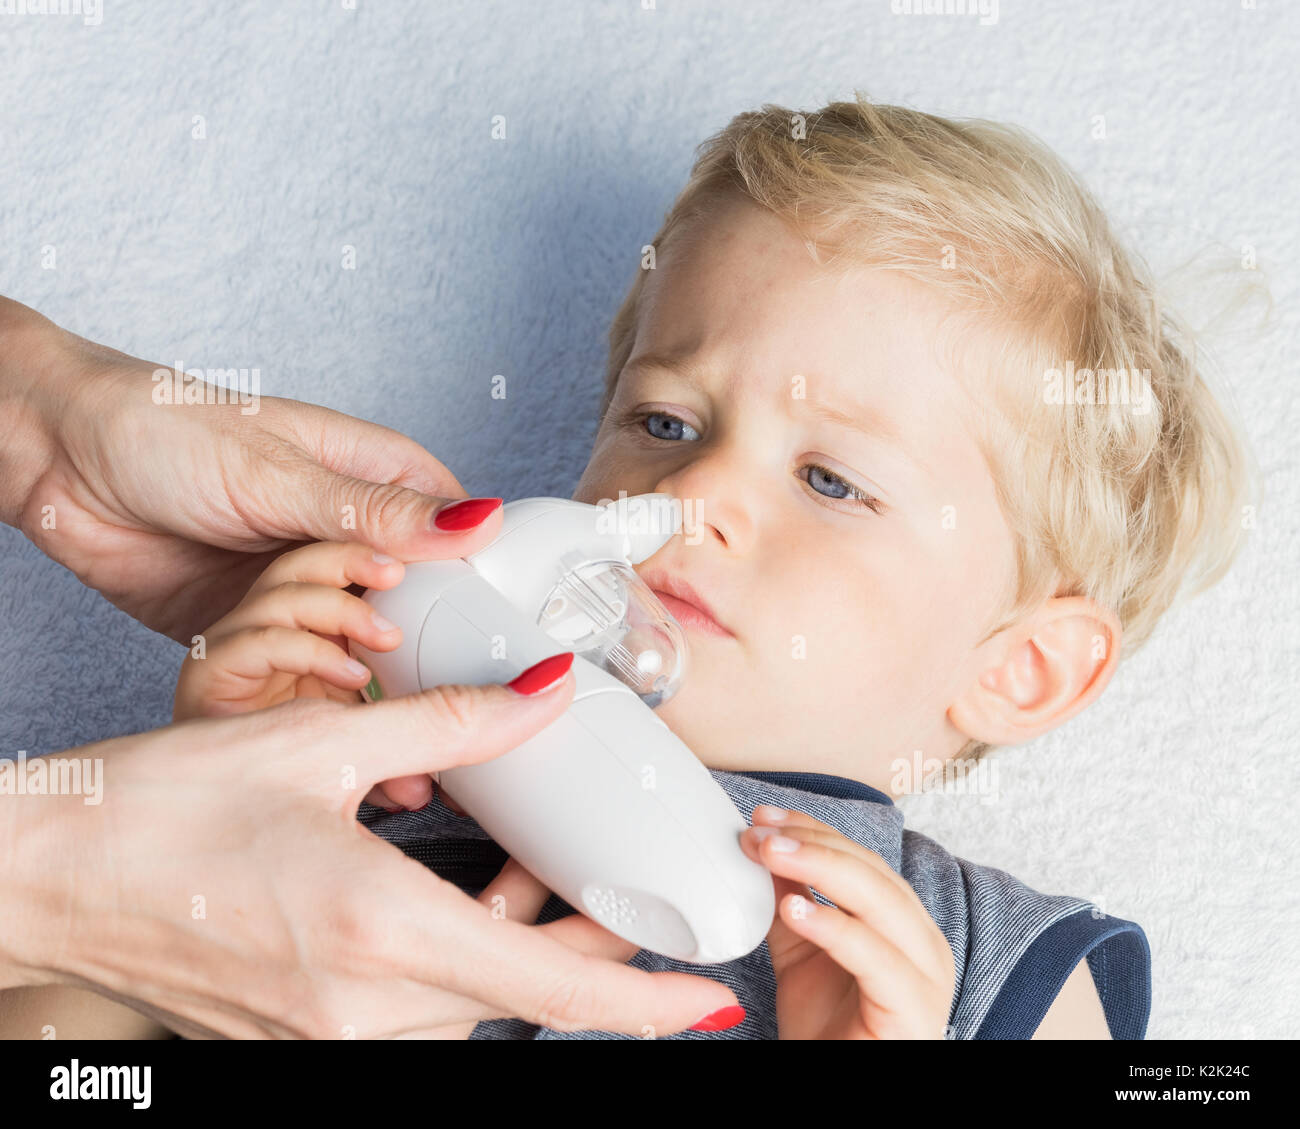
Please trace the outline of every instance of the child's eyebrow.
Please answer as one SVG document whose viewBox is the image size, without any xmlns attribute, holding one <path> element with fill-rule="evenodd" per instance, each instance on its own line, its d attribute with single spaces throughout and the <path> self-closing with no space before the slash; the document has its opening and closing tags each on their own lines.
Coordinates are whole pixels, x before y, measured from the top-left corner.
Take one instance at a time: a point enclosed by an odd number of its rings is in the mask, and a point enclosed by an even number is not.
<svg viewBox="0 0 1300 1129">
<path fill-rule="evenodd" d="M 660 369 L 670 371 L 680 376 L 698 390 L 700 388 L 699 367 L 685 357 L 670 353 L 648 353 L 625 362 L 624 371 L 644 369 Z"/>
<path fill-rule="evenodd" d="M 895 422 L 888 416 L 874 408 L 854 403 L 852 413 L 846 413 L 822 401 L 808 399 L 804 402 L 811 413 L 827 422 L 861 433 L 871 438 L 883 441 L 911 459 L 914 455 L 905 445 L 903 437 Z"/>
</svg>

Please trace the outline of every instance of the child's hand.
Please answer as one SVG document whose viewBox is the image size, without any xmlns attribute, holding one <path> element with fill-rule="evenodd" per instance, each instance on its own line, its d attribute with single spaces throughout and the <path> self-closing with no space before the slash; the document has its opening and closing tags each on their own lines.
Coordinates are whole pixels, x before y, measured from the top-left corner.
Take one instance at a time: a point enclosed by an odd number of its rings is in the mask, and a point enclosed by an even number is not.
<svg viewBox="0 0 1300 1129">
<path fill-rule="evenodd" d="M 760 805 L 753 812 L 755 826 L 742 835 L 743 850 L 774 873 L 779 910 L 767 938 L 777 985 L 778 1032 L 781 1039 L 859 1039 L 944 1038 L 955 982 L 955 970 L 948 942 L 911 887 L 881 857 L 806 814 Z M 834 908 L 814 901 L 809 885 L 836 904 Z M 781 837 L 798 844 L 796 851 L 781 851 Z"/>
<path fill-rule="evenodd" d="M 375 615 L 361 598 L 343 590 L 352 583 L 379 590 L 394 587 L 404 576 L 404 565 L 362 544 L 321 542 L 281 555 L 264 571 L 239 604 L 204 633 L 204 657 L 198 658 L 192 648 L 182 667 L 174 699 L 174 720 L 251 712 L 303 696 L 355 703 L 372 674 L 347 654 L 346 641 L 350 638 L 377 652 L 391 651 L 401 643 L 402 630 Z M 383 782 L 367 795 L 366 801 L 393 809 L 424 806 L 432 796 L 432 779 L 426 775 Z"/>
</svg>

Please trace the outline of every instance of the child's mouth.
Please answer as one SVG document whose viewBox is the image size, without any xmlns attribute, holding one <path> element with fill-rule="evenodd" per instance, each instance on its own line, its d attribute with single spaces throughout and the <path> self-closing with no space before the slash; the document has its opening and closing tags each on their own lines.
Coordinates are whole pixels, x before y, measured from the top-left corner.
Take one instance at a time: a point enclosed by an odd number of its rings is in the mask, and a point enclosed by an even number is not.
<svg viewBox="0 0 1300 1129">
<path fill-rule="evenodd" d="M 684 629 L 692 629 L 703 633 L 726 637 L 735 637 L 711 617 L 695 606 L 683 600 L 657 589 L 652 589 L 655 595 Z"/>
</svg>

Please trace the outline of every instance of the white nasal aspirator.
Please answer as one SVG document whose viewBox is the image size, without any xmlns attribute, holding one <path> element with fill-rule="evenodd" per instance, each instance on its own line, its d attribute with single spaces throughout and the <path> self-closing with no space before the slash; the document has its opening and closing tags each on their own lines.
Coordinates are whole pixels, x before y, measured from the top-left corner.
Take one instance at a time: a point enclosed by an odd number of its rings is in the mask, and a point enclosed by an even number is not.
<svg viewBox="0 0 1300 1129">
<path fill-rule="evenodd" d="M 468 558 L 407 564 L 403 581 L 392 590 L 367 590 L 365 601 L 404 631 L 401 647 L 383 654 L 351 642 L 351 653 L 374 673 L 366 698 L 394 697 L 445 684 L 503 683 L 552 654 L 572 649 L 576 690 L 567 712 L 524 743 L 489 762 L 443 770 L 439 785 L 507 852 L 575 909 L 637 946 L 685 962 L 709 964 L 739 959 L 763 942 L 775 914 L 772 874 L 744 854 L 737 838 L 748 824 L 694 753 L 652 711 L 679 689 L 686 671 L 686 642 L 680 627 L 631 566 L 651 556 L 681 529 L 681 504 L 666 494 L 644 494 L 597 506 L 551 497 L 521 499 L 504 505 L 502 531 L 491 544 Z"/>
</svg>

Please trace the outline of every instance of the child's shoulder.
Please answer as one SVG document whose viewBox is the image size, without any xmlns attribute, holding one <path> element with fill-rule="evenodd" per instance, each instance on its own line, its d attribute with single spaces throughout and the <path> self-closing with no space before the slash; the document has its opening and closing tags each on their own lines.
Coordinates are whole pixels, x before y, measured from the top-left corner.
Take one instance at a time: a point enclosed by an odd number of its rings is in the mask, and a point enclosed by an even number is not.
<svg viewBox="0 0 1300 1129">
<path fill-rule="evenodd" d="M 909 829 L 901 832 L 901 871 L 948 939 L 959 966 L 951 1025 L 954 1038 L 1031 1038 L 1071 973 L 1086 959 L 1113 1039 L 1142 1039 L 1145 1035 L 1151 999 L 1151 955 L 1146 935 L 1138 923 L 1104 913 L 1095 903 L 1081 897 L 1042 893 L 1002 869 L 956 857 L 931 838 Z"/>
</svg>

